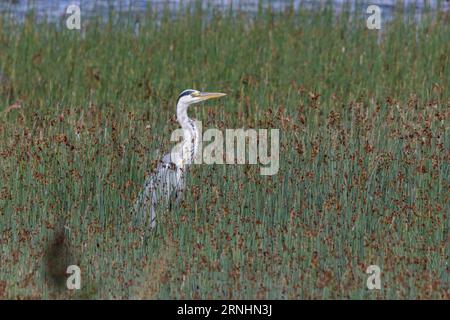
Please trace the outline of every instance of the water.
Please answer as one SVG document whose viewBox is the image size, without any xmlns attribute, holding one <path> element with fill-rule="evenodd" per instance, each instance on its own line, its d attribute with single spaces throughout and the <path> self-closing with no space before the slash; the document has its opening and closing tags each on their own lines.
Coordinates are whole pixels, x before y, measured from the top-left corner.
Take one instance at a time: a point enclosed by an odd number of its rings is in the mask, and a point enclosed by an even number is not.
<svg viewBox="0 0 450 320">
<path fill-rule="evenodd" d="M 71 4 L 75 4 L 80 5 L 82 16 L 107 16 L 110 9 L 123 14 L 139 15 L 150 8 L 156 11 L 161 11 L 165 8 L 175 11 L 184 6 L 197 1 L 197 0 L 96 0 L 63 0 L 59 1 L 39 0 L 5 0 L 0 2 L 0 14 L 7 14 L 18 20 L 22 20 L 29 11 L 34 10 L 38 18 L 55 21 L 65 16 L 66 9 Z M 396 5 L 400 1 L 392 0 L 332 0 L 335 10 L 339 11 L 346 3 L 350 3 L 352 9 L 364 13 L 369 4 L 375 4 L 380 6 L 383 15 L 389 17 L 392 13 Z M 220 10 L 225 10 L 230 8 L 237 9 L 246 12 L 255 12 L 258 8 L 259 0 L 206 0 L 201 2 L 204 8 L 214 8 Z M 292 4 L 296 10 L 302 7 L 312 8 L 319 7 L 329 1 L 325 0 L 271 0 L 262 0 L 263 7 L 270 7 L 275 10 L 282 10 Z M 411 7 L 416 9 L 416 15 L 420 15 L 424 8 L 428 7 L 433 11 L 438 9 L 447 11 L 450 5 L 448 0 L 404 0 L 403 5 L 406 10 Z"/>
</svg>

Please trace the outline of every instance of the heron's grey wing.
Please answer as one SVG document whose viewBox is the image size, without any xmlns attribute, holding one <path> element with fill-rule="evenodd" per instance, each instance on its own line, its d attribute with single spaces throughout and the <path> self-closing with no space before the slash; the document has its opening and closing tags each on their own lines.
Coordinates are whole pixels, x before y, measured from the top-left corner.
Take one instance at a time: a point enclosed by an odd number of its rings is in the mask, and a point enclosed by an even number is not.
<svg viewBox="0 0 450 320">
<path fill-rule="evenodd" d="M 171 154 L 167 154 L 163 157 L 162 162 L 170 165 L 170 174 L 166 174 L 165 176 L 167 179 L 167 184 L 170 188 L 170 190 L 166 190 L 168 194 L 167 198 L 170 202 L 169 203 L 171 209 L 173 204 L 178 204 L 182 199 L 183 193 L 185 186 L 185 171 L 184 173 L 185 168 L 180 168 L 174 164 L 171 158 Z"/>
<path fill-rule="evenodd" d="M 166 154 L 159 163 L 155 172 L 146 179 L 143 190 L 138 197 L 134 208 L 136 215 L 135 222 L 142 222 L 142 218 L 146 223 L 149 219 L 152 229 L 155 225 L 156 215 L 157 208 L 171 208 L 171 202 L 176 194 L 179 186 L 179 174 L 178 169 L 171 160 L 170 154 Z"/>
</svg>

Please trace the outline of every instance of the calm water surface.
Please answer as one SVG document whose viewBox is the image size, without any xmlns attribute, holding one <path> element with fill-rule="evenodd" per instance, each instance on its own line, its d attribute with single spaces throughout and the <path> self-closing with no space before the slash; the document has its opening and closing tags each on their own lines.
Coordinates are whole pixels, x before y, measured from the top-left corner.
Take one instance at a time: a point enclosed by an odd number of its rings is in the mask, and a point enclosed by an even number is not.
<svg viewBox="0 0 450 320">
<path fill-rule="evenodd" d="M 10 15 L 15 19 L 20 20 L 31 10 L 35 12 L 38 18 L 52 20 L 57 20 L 65 15 L 66 8 L 71 4 L 76 4 L 80 6 L 83 15 L 92 16 L 107 16 L 110 9 L 125 14 L 131 14 L 137 16 L 150 8 L 156 11 L 161 11 L 165 8 L 175 11 L 182 7 L 198 1 L 198 0 L 110 0 L 63 0 L 59 1 L 39 0 L 4 0 L 0 2 L 0 13 Z M 357 10 L 364 14 L 366 9 L 369 4 L 375 4 L 381 7 L 383 15 L 389 17 L 392 13 L 394 8 L 401 1 L 389 0 L 332 0 L 333 6 L 338 12 L 348 2 L 353 10 Z M 219 10 L 226 10 L 232 7 L 233 9 L 251 13 L 257 11 L 260 1 L 254 0 L 205 0 L 201 1 L 203 8 L 213 8 Z M 329 0 L 264 0 L 260 3 L 265 7 L 270 7 L 275 10 L 281 10 L 293 4 L 295 9 L 320 7 Z M 403 3 L 405 10 L 413 8 L 416 10 L 416 16 L 421 14 L 425 8 L 429 8 L 433 11 L 438 10 L 449 10 L 449 0 L 404 0 Z"/>
</svg>

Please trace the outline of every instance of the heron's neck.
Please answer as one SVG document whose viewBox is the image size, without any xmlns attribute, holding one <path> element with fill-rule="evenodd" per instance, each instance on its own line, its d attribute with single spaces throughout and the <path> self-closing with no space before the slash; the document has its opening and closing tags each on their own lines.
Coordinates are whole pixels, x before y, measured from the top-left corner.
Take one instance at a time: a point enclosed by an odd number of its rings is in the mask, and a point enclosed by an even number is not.
<svg viewBox="0 0 450 320">
<path fill-rule="evenodd" d="M 192 130 L 192 128 L 190 124 L 193 120 L 189 118 L 187 113 L 188 105 L 183 104 L 180 102 L 177 106 L 177 120 L 184 131 L 185 130 Z"/>
<path fill-rule="evenodd" d="M 198 150 L 199 140 L 199 133 L 196 126 L 194 119 L 190 119 L 187 113 L 188 105 L 180 103 L 177 106 L 177 120 L 183 130 L 184 139 L 183 144 L 183 165 L 191 164 L 193 162 Z"/>
</svg>

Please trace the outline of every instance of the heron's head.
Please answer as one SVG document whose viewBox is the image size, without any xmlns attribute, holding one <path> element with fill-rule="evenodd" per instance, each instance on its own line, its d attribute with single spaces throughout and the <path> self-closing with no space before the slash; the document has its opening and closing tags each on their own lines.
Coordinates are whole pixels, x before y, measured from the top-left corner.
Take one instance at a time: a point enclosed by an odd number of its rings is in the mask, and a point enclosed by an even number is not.
<svg viewBox="0 0 450 320">
<path fill-rule="evenodd" d="M 182 92 L 179 96 L 177 102 L 177 104 L 181 102 L 185 105 L 189 105 L 201 102 L 207 100 L 221 97 L 227 95 L 223 93 L 205 92 L 201 92 L 197 90 L 189 89 L 187 89 Z"/>
</svg>

